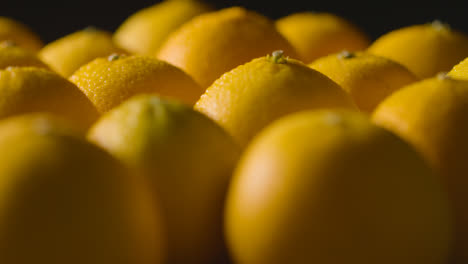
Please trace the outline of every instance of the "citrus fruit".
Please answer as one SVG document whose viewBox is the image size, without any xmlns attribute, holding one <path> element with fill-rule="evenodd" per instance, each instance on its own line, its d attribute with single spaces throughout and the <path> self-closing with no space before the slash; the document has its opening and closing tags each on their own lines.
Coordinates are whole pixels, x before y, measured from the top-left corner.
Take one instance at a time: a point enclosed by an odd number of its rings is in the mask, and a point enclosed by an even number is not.
<svg viewBox="0 0 468 264">
<path fill-rule="evenodd" d="M 403 86 L 419 80 L 416 76 L 405 67 L 398 63 L 388 59 L 365 52 L 350 52 L 344 51 L 337 54 L 330 55 L 320 58 L 309 65 L 314 69 L 322 73 L 334 81 L 350 94 L 359 109 L 365 112 L 372 112 L 377 105 L 386 97 Z"/>
<path fill-rule="evenodd" d="M 421 78 L 427 78 L 435 76 L 439 71 L 448 71 L 456 64 L 468 56 L 468 36 L 461 32 L 452 29 L 446 24 L 437 21 L 427 24 L 417 25 L 401 28 L 390 32 L 377 39 L 368 49 L 369 52 L 394 60 L 402 64 Z"/>
<path fill-rule="evenodd" d="M 139 11 L 127 18 L 117 30 L 114 35 L 114 39 L 117 44 L 125 49 L 138 54 L 154 55 L 169 34 L 178 28 L 187 21 L 200 14 L 211 11 L 209 6 L 197 0 L 165 0 Z"/>
<path fill-rule="evenodd" d="M 281 18 L 276 21 L 276 27 L 297 50 L 304 62 L 309 63 L 318 58 L 326 55 L 342 51 L 342 50 L 357 51 L 366 49 L 370 43 L 369 37 L 355 25 L 345 19 L 333 14 L 329 13 L 299 12 Z"/>
<path fill-rule="evenodd" d="M 12 42 L 8 41 L 3 41 L 5 42 L 0 42 L 0 69 L 4 69 L 11 66 L 19 66 L 17 67 L 26 66 L 32 66 L 42 68 L 49 69 L 49 67 L 37 57 L 35 53 L 26 49 L 22 48 L 18 46 Z"/>
<path fill-rule="evenodd" d="M 121 49 L 117 48 L 113 42 L 111 33 L 92 27 L 87 28 L 73 33 L 63 37 L 48 44 L 39 52 L 39 57 L 53 68 L 58 73 L 67 78 L 74 73 L 74 71 L 83 65 L 99 57 L 106 57 L 114 53 L 126 53 Z"/>
<path fill-rule="evenodd" d="M 204 89 L 224 73 L 255 58 L 263 56 L 276 50 L 284 50 L 289 56 L 297 58 L 296 52 L 289 43 L 276 29 L 273 22 L 260 14 L 238 7 L 232 7 L 200 15 L 186 23 L 170 35 L 157 53 L 157 57 L 181 68 L 195 79 Z"/>
<path fill-rule="evenodd" d="M 465 58 L 465 59 L 453 67 L 448 74 L 449 76 L 453 78 L 458 79 L 468 80 L 468 58 Z"/>
<path fill-rule="evenodd" d="M 466 136 L 468 129 L 468 81 L 451 79 L 443 74 L 438 77 L 427 79 L 407 86 L 396 92 L 381 103 L 372 115 L 375 123 L 392 131 L 409 142 L 419 151 L 423 154 L 430 163 L 439 173 L 449 193 L 455 217 L 456 236 L 455 255 L 460 262 L 453 263 L 468 263 L 468 194 L 466 190 L 468 186 L 468 180 L 466 176 L 468 172 L 468 165 L 465 158 L 468 154 L 468 140 Z"/>
<path fill-rule="evenodd" d="M 160 203 L 168 244 L 168 263 L 184 263 L 188 264 L 217 263 L 216 259 L 221 259 L 223 254 L 222 220 L 225 192 L 240 150 L 229 135 L 208 118 L 185 105 L 174 101 L 162 100 L 155 96 L 140 95 L 130 99 L 118 107 L 105 114 L 89 131 L 88 138 L 114 155 L 131 167 L 141 172 L 151 183 L 152 188 Z"/>
<path fill-rule="evenodd" d="M 351 98 L 335 83 L 325 76 L 300 62 L 283 56 L 282 52 L 274 52 L 273 55 L 255 59 L 223 75 L 210 86 L 195 105 L 195 109 L 209 116 L 223 127 L 237 140 L 240 145 L 245 146 L 255 134 L 271 122 L 280 117 L 293 112 L 308 109 L 336 107 L 354 108 Z"/>
<path fill-rule="evenodd" d="M 47 112 L 55 114 L 72 121 L 85 130 L 97 119 L 98 115 L 97 110 L 81 91 L 73 84 L 59 75 L 48 70 L 34 67 L 9 67 L 4 70 L 0 70 L 0 119 L 11 116 L 25 113 L 38 112 Z"/>
<path fill-rule="evenodd" d="M 43 46 L 43 44 L 39 37 L 26 26 L 22 23 L 13 19 L 6 17 L 0 16 L 0 41 L 6 41 L 4 40 L 12 41 L 21 47 L 27 49 L 31 51 L 36 52 Z"/>
<path fill-rule="evenodd" d="M 118 105 L 135 94 L 142 93 L 154 93 L 162 96 L 175 98 L 188 104 L 193 105 L 204 91 L 193 79 L 180 69 L 170 64 L 152 57 L 146 56 L 132 56 L 112 55 L 107 58 L 98 58 L 83 66 L 72 75 L 69 79 L 81 89 L 95 105 L 99 112 L 105 112 Z"/>
<path fill-rule="evenodd" d="M 332 264 L 342 263 L 353 264 L 430 264 L 446 263 L 451 239 L 451 229 L 447 198 L 438 180 L 421 157 L 407 144 L 392 134 L 372 124 L 365 115 L 358 112 L 321 110 L 294 114 L 276 122 L 261 132 L 243 154 L 234 174 L 228 193 L 226 209 L 226 234 L 229 247 L 236 263 L 251 264 L 298 264 L 309 263 Z"/>
<path fill-rule="evenodd" d="M 0 263 L 28 264 L 33 263 L 44 264 L 48 263 L 91 264 L 105 263 L 126 264 L 161 264 L 164 253 L 162 233 L 158 213 L 143 179 L 129 173 L 123 165 L 106 153 L 62 126 L 62 122 L 48 116 L 40 115 L 16 117 L 0 122 L 0 216 Z"/>
</svg>

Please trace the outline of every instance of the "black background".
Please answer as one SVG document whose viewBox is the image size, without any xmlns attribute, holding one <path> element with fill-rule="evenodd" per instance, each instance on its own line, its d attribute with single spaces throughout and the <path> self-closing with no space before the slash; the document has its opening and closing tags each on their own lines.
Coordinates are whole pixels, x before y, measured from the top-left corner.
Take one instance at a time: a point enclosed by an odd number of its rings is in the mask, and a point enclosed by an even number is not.
<svg viewBox="0 0 468 264">
<path fill-rule="evenodd" d="M 452 28 L 468 33 L 468 8 L 463 7 L 468 4 L 468 0 L 462 1 L 423 1 L 419 2 L 398 0 L 394 1 L 359 1 L 325 0 L 279 0 L 270 2 L 251 0 L 204 0 L 218 8 L 239 5 L 257 11 L 274 19 L 298 11 L 323 11 L 335 13 L 353 22 L 370 35 L 374 39 L 390 30 L 409 25 L 429 22 L 437 19 L 450 24 Z M 57 2 L 50 0 L 27 1 L 21 0 L 0 0 L 0 15 L 12 17 L 25 23 L 38 33 L 45 42 L 49 42 L 67 34 L 91 25 L 111 31 L 115 30 L 128 16 L 142 8 L 161 2 L 157 0 L 133 0 L 117 1 L 81 0 Z"/>
</svg>

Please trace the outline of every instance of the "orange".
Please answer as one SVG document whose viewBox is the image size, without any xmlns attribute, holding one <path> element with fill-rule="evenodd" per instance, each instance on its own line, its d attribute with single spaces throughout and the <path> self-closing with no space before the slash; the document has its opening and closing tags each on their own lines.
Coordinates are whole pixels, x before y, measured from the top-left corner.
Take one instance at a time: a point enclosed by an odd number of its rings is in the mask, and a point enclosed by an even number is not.
<svg viewBox="0 0 468 264">
<path fill-rule="evenodd" d="M 366 49 L 370 43 L 369 37 L 355 25 L 343 18 L 333 14 L 328 13 L 299 12 L 283 17 L 276 21 L 276 27 L 296 49 L 307 64 L 320 57 L 345 50 L 354 51 L 358 51 Z"/>
<path fill-rule="evenodd" d="M 421 78 L 426 78 L 434 76 L 439 72 L 444 71 L 448 71 L 456 64 L 468 56 L 468 36 L 461 32 L 452 29 L 446 24 L 436 21 L 432 23 L 411 26 L 392 31 L 382 36 L 378 39 L 369 47 L 368 51 L 374 54 L 389 58 L 398 62 L 405 66 Z"/>
<path fill-rule="evenodd" d="M 220 258 L 223 254 L 223 236 L 222 229 L 225 192 L 240 151 L 230 136 L 211 120 L 188 106 L 172 101 L 162 100 L 153 95 L 140 95 L 134 97 L 106 114 L 93 126 L 88 135 L 90 140 L 110 152 L 130 167 L 142 173 L 150 181 L 152 190 L 160 203 L 168 248 L 168 263 L 202 264 L 211 263 L 220 263 Z"/>
<path fill-rule="evenodd" d="M 4 70 L 0 70 L 0 118 L 3 118 L 20 114 L 36 112 L 43 112 L 52 113 L 74 122 L 84 131 L 97 119 L 98 114 L 95 108 L 82 92 L 73 84 L 59 75 L 51 71 L 34 67 L 9 67 Z"/>
<path fill-rule="evenodd" d="M 448 74 L 449 76 L 453 78 L 460 79 L 468 80 L 468 58 L 465 58 L 465 59 L 453 67 Z"/>
<path fill-rule="evenodd" d="M 49 69 L 48 65 L 41 61 L 33 52 L 15 45 L 15 44 L 10 41 L 0 42 L 0 69 L 4 69 L 11 66 L 19 66 L 17 67 L 26 66 L 32 66 L 42 68 Z"/>
<path fill-rule="evenodd" d="M 437 178 L 424 161 L 409 145 L 389 132 L 372 124 L 366 115 L 357 112 L 322 110 L 298 113 L 285 117 L 269 126 L 258 135 L 244 153 L 236 169 L 228 194 L 226 209 L 226 236 L 235 263 L 252 264 L 300 264 L 309 263 L 332 264 L 342 263 L 351 264 L 433 264 L 448 263 L 448 255 L 451 244 L 451 226 L 447 197 Z"/>
<path fill-rule="evenodd" d="M 454 213 L 456 241 L 455 248 L 455 263 L 468 263 L 468 194 L 467 190 L 468 186 L 468 164 L 466 160 L 468 153 L 468 140 L 466 136 L 468 132 L 468 81 L 451 79 L 443 74 L 438 77 L 427 79 L 407 86 L 396 92 L 381 103 L 374 113 L 373 118 L 375 123 L 392 131 L 412 144 L 430 163 L 434 169 L 438 171 L 449 193 Z"/>
<path fill-rule="evenodd" d="M 4 40 L 12 41 L 21 47 L 31 51 L 36 52 L 43 46 L 43 44 L 39 37 L 27 27 L 27 26 L 20 22 L 10 18 L 0 16 L 0 41 L 6 41 Z"/>
<path fill-rule="evenodd" d="M 142 178 L 131 174 L 124 166 L 105 152 L 77 135 L 60 120 L 48 115 L 36 114 L 8 119 L 0 122 L 0 216 L 0 263 L 31 264 L 61 263 L 76 264 L 90 263 L 139 264 L 162 264 L 164 256 L 164 243 L 159 215 Z"/>
<path fill-rule="evenodd" d="M 116 47 L 112 40 L 112 36 L 109 32 L 97 29 L 93 27 L 88 27 L 86 29 L 72 33 L 46 45 L 39 53 L 40 58 L 51 66 L 58 73 L 67 78 L 74 73 L 74 71 L 83 65 L 99 57 L 106 57 L 114 53 L 125 53 L 123 50 Z"/>
<path fill-rule="evenodd" d="M 167 36 L 186 22 L 198 15 L 206 12 L 211 11 L 211 7 L 197 0 L 165 0 L 141 10 L 132 15 L 123 22 L 114 34 L 114 40 L 120 46 L 131 52 L 139 54 L 153 55 L 158 50 L 162 43 L 166 40 Z"/>
<path fill-rule="evenodd" d="M 240 145 L 244 146 L 264 127 L 276 119 L 293 112 L 309 109 L 337 107 L 354 108 L 351 98 L 335 83 L 322 74 L 310 68 L 298 61 L 284 57 L 282 52 L 274 52 L 272 56 L 268 56 L 255 59 L 223 75 L 210 86 L 195 105 L 195 109 L 209 116 L 227 130 L 237 141 Z"/>
<path fill-rule="evenodd" d="M 186 23 L 170 35 L 157 54 L 157 57 L 181 68 L 194 78 L 204 89 L 224 73 L 255 58 L 264 56 L 276 50 L 283 50 L 291 57 L 298 58 L 294 49 L 289 43 L 276 29 L 273 22 L 260 14 L 238 7 L 232 7 L 200 15 Z"/>
<path fill-rule="evenodd" d="M 170 64 L 148 56 L 132 56 L 112 55 L 107 58 L 99 58 L 83 66 L 70 77 L 70 80 L 78 86 L 88 97 L 94 104 L 99 112 L 103 113 L 118 105 L 132 96 L 141 93 L 154 93 L 161 96 L 175 98 L 187 104 L 193 105 L 203 92 L 203 89 L 188 75 L 178 68 Z"/>
<path fill-rule="evenodd" d="M 382 100 L 395 91 L 406 85 L 418 80 L 418 78 L 405 67 L 398 63 L 388 59 L 365 52 L 357 52 L 353 53 L 345 51 L 340 53 L 327 56 L 316 60 L 310 66 L 314 69 L 324 74 L 340 85 L 343 89 L 349 93 L 360 110 L 370 113 Z"/>
</svg>

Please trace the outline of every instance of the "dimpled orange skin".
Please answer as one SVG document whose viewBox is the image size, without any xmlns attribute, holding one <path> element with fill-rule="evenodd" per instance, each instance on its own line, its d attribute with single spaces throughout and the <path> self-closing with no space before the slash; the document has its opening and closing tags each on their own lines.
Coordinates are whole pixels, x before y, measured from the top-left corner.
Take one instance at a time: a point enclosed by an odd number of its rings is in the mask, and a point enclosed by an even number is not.
<svg viewBox="0 0 468 264">
<path fill-rule="evenodd" d="M 33 52 L 37 52 L 42 48 L 43 44 L 39 37 L 33 32 L 25 25 L 20 22 L 14 20 L 10 18 L 0 16 L 0 41 L 6 40 L 15 42 L 17 45 Z"/>
<path fill-rule="evenodd" d="M 114 41 L 120 46 L 134 53 L 140 54 L 153 55 L 158 50 L 169 34 L 186 22 L 196 16 L 206 12 L 211 11 L 211 8 L 201 1 L 197 0 L 165 0 L 137 12 L 124 21 L 114 34 Z"/>
<path fill-rule="evenodd" d="M 35 53 L 28 50 L 15 45 L 9 42 L 0 42 L 0 69 L 4 69 L 11 66 L 15 66 L 19 67 L 23 66 L 32 66 L 47 69 L 50 67 L 47 65 L 38 58 Z"/>
<path fill-rule="evenodd" d="M 453 77 L 451 78 L 459 79 L 468 80 L 468 58 L 465 58 L 465 59 L 456 65 L 448 72 L 448 76 Z"/>
<path fill-rule="evenodd" d="M 184 72 L 178 68 L 165 62 L 149 56 L 123 56 L 113 59 L 112 56 L 108 58 L 99 58 L 83 66 L 72 75 L 69 79 L 81 89 L 95 105 L 99 112 L 103 113 L 113 108 L 132 96 L 141 93 L 151 93 L 166 97 L 177 99 L 187 104 L 192 105 L 197 101 L 204 90 L 189 76 Z"/>
<path fill-rule="evenodd" d="M 228 194 L 226 209 L 226 236 L 235 263 L 252 264 L 300 264 L 309 263 L 332 264 L 344 263 L 351 264 L 446 264 L 451 241 L 451 229 L 447 198 L 438 180 L 423 160 L 407 143 L 388 132 L 371 124 L 366 115 L 357 112 L 321 110 L 294 114 L 277 121 L 260 133 L 246 150 L 237 166 Z"/>
<path fill-rule="evenodd" d="M 52 42 L 43 47 L 38 54 L 41 59 L 53 68 L 58 73 L 67 78 L 74 73 L 74 71 L 83 65 L 99 57 L 104 57 L 116 53 L 124 54 L 126 52 L 118 47 L 113 43 L 111 33 L 91 27 L 80 31 L 75 32 Z"/>
<path fill-rule="evenodd" d="M 164 256 L 164 241 L 161 235 L 160 220 L 146 188 L 146 184 L 141 178 L 131 174 L 124 166 L 105 152 L 87 141 L 74 131 L 64 126 L 62 120 L 56 121 L 53 115 L 32 114 L 0 121 L 0 205 L 0 263 L 28 264 L 32 263 L 41 264 L 61 263 L 76 264 L 100 264 L 104 263 L 125 264 L 162 264 Z"/>
<path fill-rule="evenodd" d="M 373 114 L 373 122 L 395 133 L 412 144 L 416 149 L 422 153 L 431 164 L 440 174 L 448 190 L 454 210 L 456 242 L 455 247 L 455 263 L 468 263 L 468 191 L 468 178 L 468 164 L 466 160 L 468 153 L 468 140 L 466 136 L 468 132 L 468 81 L 458 80 L 447 78 L 431 78 L 410 85 L 398 91 L 382 102 Z"/>
<path fill-rule="evenodd" d="M 238 7 L 232 7 L 213 12 L 203 14 L 186 23 L 170 35 L 157 54 L 158 58 L 178 66 L 194 78 L 205 89 L 224 73 L 255 58 L 264 56 L 276 50 L 282 50 L 291 57 L 300 59 L 293 47 L 275 28 L 273 21 L 257 13 Z"/>
<path fill-rule="evenodd" d="M 320 58 L 313 62 L 310 67 L 322 73 L 333 80 L 349 93 L 360 110 L 371 113 L 380 102 L 390 94 L 404 86 L 419 80 L 416 76 L 405 67 L 398 63 L 388 59 L 365 52 L 359 52 L 351 53 L 343 52 L 338 54 L 334 54 Z"/>
<path fill-rule="evenodd" d="M 468 56 L 468 36 L 458 31 L 451 29 L 446 25 L 439 22 L 434 22 L 431 24 L 416 25 L 403 28 L 387 33 L 376 40 L 368 49 L 369 52 L 378 55 L 397 61 L 421 78 L 427 78 L 432 77 L 442 71 L 447 72 L 456 64 Z"/>
<path fill-rule="evenodd" d="M 4 70 L 0 70 L 0 118 L 4 118 L 20 114 L 35 112 L 46 112 L 55 114 L 73 122 L 84 131 L 98 118 L 98 112 L 89 100 L 75 85 L 54 72 L 44 69 L 33 67 L 10 67 Z"/>
<path fill-rule="evenodd" d="M 369 37 L 356 26 L 344 19 L 333 14 L 327 13 L 300 12 L 289 15 L 276 21 L 276 27 L 297 50 L 305 63 L 309 63 L 318 58 L 333 53 L 339 52 L 343 50 L 358 51 L 366 49 L 370 43 Z"/>
<path fill-rule="evenodd" d="M 338 85 L 322 74 L 293 59 L 280 58 L 280 62 L 274 62 L 273 57 L 269 56 L 255 59 L 225 74 L 210 86 L 195 105 L 195 109 L 209 116 L 228 131 L 237 141 L 241 146 L 246 146 L 253 136 L 270 123 L 279 117 L 301 110 L 332 107 L 355 108 L 350 97 Z"/>
</svg>

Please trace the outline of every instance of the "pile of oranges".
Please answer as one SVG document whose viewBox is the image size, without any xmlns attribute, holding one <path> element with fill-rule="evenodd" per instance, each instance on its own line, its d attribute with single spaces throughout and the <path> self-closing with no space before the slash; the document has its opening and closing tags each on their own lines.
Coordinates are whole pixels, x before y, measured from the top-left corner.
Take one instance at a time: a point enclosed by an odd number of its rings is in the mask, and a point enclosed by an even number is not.
<svg viewBox="0 0 468 264">
<path fill-rule="evenodd" d="M 198 0 L 166 0 L 132 14 L 114 33 L 91 27 L 70 34 L 45 45 L 27 26 L 11 18 L 0 17 L 0 264 L 251 264 L 468 264 L 468 58 L 468 35 L 438 21 L 396 29 L 373 41 L 357 26 L 335 14 L 303 12 L 291 14 L 276 21 L 240 6 L 216 10 Z"/>
</svg>

